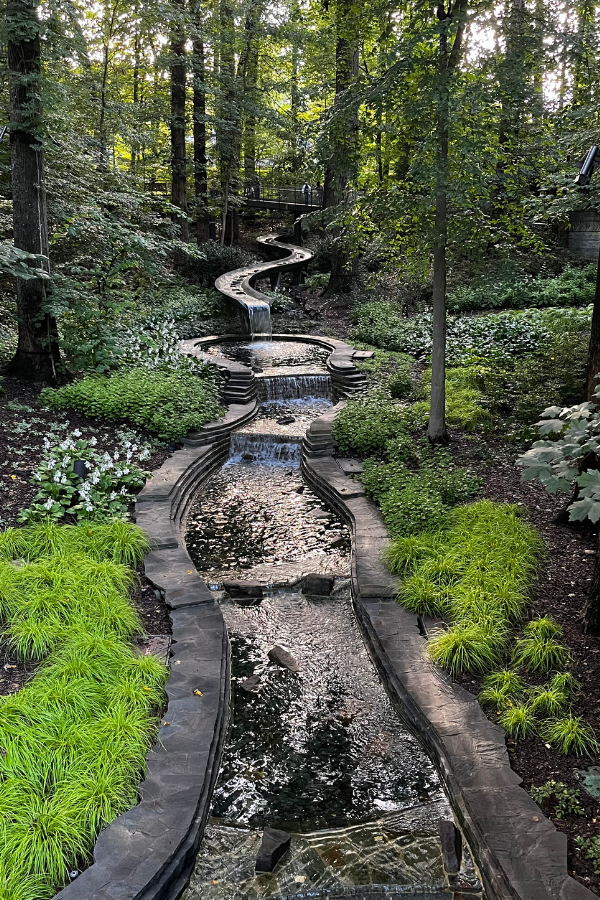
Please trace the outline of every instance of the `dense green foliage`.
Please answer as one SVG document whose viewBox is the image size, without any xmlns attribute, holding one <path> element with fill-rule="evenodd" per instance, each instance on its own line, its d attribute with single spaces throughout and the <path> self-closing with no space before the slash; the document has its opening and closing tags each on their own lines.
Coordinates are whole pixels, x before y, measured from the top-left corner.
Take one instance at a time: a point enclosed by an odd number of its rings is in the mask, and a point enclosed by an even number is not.
<svg viewBox="0 0 600 900">
<path fill-rule="evenodd" d="M 555 277 L 534 277 L 521 274 L 516 274 L 505 280 L 489 276 L 481 278 L 466 286 L 457 289 L 448 295 L 448 309 L 453 312 L 506 308 L 523 309 L 530 307 L 542 308 L 547 307 L 572 307 L 585 306 L 593 303 L 597 270 L 595 264 L 577 268 L 567 265 L 562 273 Z"/>
<path fill-rule="evenodd" d="M 58 389 L 46 389 L 40 396 L 40 402 L 54 409 L 78 409 L 87 414 L 114 421 L 124 419 L 155 433 L 163 439 L 177 439 L 199 428 L 204 424 L 221 416 L 224 412 L 218 403 L 216 385 L 207 366 L 204 379 L 193 373 L 168 373 L 135 369 L 109 376 L 89 376 Z"/>
<path fill-rule="evenodd" d="M 135 575 L 129 566 L 139 562 L 148 545 L 139 529 L 121 522 L 108 525 L 58 526 L 48 523 L 17 530 L 9 529 L 0 535 L 0 598 L 5 637 L 12 650 L 28 661 L 41 663 L 35 675 L 17 695 L 0 698 L 0 737 L 3 749 L 0 759 L 0 890 L 13 900 L 51 897 L 88 858 L 98 831 L 137 801 L 137 787 L 143 775 L 145 754 L 154 741 L 167 669 L 152 657 L 135 654 L 128 641 L 142 626 L 127 596 Z"/>
</svg>

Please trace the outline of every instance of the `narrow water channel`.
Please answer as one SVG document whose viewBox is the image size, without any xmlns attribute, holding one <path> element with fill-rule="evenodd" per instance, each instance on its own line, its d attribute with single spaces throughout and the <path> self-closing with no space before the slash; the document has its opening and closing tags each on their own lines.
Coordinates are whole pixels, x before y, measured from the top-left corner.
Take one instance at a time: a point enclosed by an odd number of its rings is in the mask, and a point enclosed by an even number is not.
<svg viewBox="0 0 600 900">
<path fill-rule="evenodd" d="M 189 517 L 186 538 L 191 558 L 218 597 L 230 636 L 232 655 L 232 700 L 229 730 L 209 820 L 185 900 L 238 900 L 260 898 L 391 897 L 414 893 L 449 898 L 436 822 L 453 817 L 434 765 L 398 717 L 370 659 L 354 616 L 350 594 L 350 537 L 347 529 L 306 486 L 300 472 L 300 441 L 309 423 L 332 403 L 325 390 L 307 399 L 287 396 L 287 385 L 278 395 L 276 369 L 285 364 L 286 378 L 328 381 L 323 358 L 311 345 L 258 342 L 254 345 L 220 345 L 219 351 L 274 375 L 257 419 L 233 436 L 229 461 L 199 490 Z M 271 873 L 255 873 L 256 858 L 266 826 L 290 833 L 291 846 Z M 479 887 L 467 852 L 461 879 L 472 890 Z M 240 582 L 263 586 L 261 591 L 240 596 Z"/>
</svg>

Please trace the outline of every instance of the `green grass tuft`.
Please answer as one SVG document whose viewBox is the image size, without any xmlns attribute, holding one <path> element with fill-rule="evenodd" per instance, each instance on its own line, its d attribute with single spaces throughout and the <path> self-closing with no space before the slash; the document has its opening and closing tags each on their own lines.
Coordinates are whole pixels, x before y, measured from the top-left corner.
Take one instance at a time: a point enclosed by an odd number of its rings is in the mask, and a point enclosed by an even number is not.
<svg viewBox="0 0 600 900">
<path fill-rule="evenodd" d="M 514 665 L 519 666 L 533 672 L 547 672 L 553 670 L 565 668 L 571 660 L 571 655 L 567 649 L 552 637 L 543 637 L 538 634 L 528 634 L 524 632 L 525 636 L 517 641 L 513 657 Z"/>
<path fill-rule="evenodd" d="M 573 754 L 577 756 L 586 756 L 593 757 L 600 751 L 600 747 L 593 730 L 582 718 L 569 715 L 563 718 L 554 719 L 544 723 L 541 729 L 542 735 L 546 741 L 566 755 Z"/>
<path fill-rule="evenodd" d="M 446 630 L 439 630 L 432 634 L 428 644 L 430 658 L 455 676 L 467 673 L 482 674 L 488 672 L 499 663 L 504 645 L 503 636 L 492 629 L 478 624 L 459 623 Z"/>
<path fill-rule="evenodd" d="M 499 723 L 512 738 L 519 739 L 533 737 L 537 731 L 537 724 L 534 712 L 529 704 L 520 704 L 508 708 L 503 711 L 499 719 Z"/>
</svg>

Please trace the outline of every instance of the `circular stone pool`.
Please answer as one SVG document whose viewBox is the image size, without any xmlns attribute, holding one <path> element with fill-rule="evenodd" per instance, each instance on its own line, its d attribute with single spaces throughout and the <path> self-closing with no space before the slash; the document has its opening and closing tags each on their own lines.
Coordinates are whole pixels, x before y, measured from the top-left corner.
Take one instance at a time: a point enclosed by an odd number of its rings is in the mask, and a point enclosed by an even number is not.
<svg viewBox="0 0 600 900">
<path fill-rule="evenodd" d="M 300 368 L 307 374 L 325 371 L 327 359 L 331 351 L 318 345 L 299 341 L 256 340 L 256 341 L 239 341 L 223 342 L 206 347 L 205 352 L 209 355 L 220 355 L 248 366 L 266 371 L 272 369 L 276 370 L 273 374 L 286 374 L 287 370 L 296 371 Z"/>
</svg>

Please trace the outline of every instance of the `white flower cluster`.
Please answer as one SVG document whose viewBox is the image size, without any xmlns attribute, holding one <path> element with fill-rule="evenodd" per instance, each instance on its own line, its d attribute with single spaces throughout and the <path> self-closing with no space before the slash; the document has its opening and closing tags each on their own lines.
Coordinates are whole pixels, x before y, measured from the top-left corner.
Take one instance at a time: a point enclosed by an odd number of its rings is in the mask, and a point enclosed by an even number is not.
<svg viewBox="0 0 600 900">
<path fill-rule="evenodd" d="M 136 463 L 149 457 L 150 451 L 147 446 L 141 447 L 129 440 L 121 440 L 121 451 L 99 453 L 94 449 L 97 443 L 96 439 L 83 440 L 81 431 L 77 429 L 54 447 L 48 439 L 44 440 L 44 456 L 31 481 L 39 488 L 31 508 L 22 512 L 21 518 L 26 521 L 49 515 L 57 520 L 67 513 L 83 518 L 101 517 L 110 518 L 126 516 L 128 504 L 134 497 L 133 491 L 145 483 L 145 474 Z M 73 470 L 75 461 L 84 462 L 87 470 L 84 479 Z"/>
<path fill-rule="evenodd" d="M 158 370 L 181 371 L 190 371 L 196 368 L 193 362 L 180 351 L 180 340 L 176 324 L 173 320 L 165 319 L 151 318 L 145 321 L 144 326 L 135 331 L 130 329 L 124 332 L 121 339 L 121 361 L 123 365 Z"/>
</svg>

